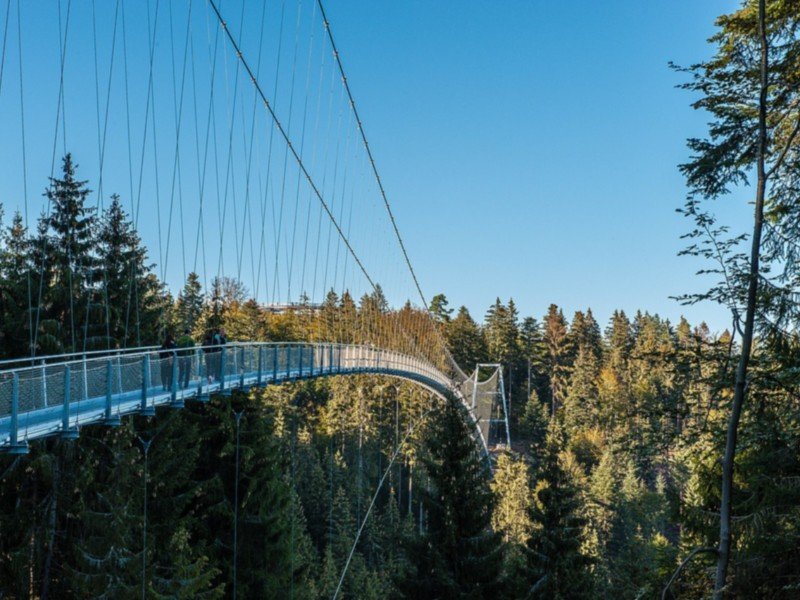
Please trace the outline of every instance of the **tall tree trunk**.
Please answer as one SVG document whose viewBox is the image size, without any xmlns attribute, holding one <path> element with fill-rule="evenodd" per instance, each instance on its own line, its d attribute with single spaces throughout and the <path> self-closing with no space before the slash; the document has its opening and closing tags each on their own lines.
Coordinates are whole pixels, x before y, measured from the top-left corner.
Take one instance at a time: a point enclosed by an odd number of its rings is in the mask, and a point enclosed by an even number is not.
<svg viewBox="0 0 800 600">
<path fill-rule="evenodd" d="M 58 501 L 61 473 L 61 455 L 60 448 L 56 448 L 57 457 L 55 459 L 54 472 L 52 480 L 52 487 L 48 513 L 47 550 L 44 563 L 42 578 L 41 600 L 48 600 L 52 575 L 52 566 L 54 551 L 57 523 Z"/>
<path fill-rule="evenodd" d="M 755 211 L 750 260 L 750 267 L 744 332 L 742 339 L 742 348 L 736 372 L 734 395 L 727 430 L 725 451 L 722 464 L 722 474 L 720 516 L 720 532 L 714 594 L 714 600 L 721 600 L 724 595 L 731 549 L 731 501 L 735 455 L 740 418 L 747 391 L 747 377 L 753 342 L 755 314 L 760 270 L 759 265 L 765 194 L 767 178 L 765 167 L 765 160 L 767 148 L 767 126 L 766 122 L 768 81 L 768 47 L 766 31 L 766 0 L 759 0 L 758 15 L 758 31 L 761 49 L 760 64 L 760 86 L 758 116 L 757 178 Z"/>
</svg>

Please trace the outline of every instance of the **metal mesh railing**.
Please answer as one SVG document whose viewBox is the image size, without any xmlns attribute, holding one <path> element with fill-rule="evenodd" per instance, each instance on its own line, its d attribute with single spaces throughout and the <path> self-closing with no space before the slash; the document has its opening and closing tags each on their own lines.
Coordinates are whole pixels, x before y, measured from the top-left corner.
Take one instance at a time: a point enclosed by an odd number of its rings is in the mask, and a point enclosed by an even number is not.
<svg viewBox="0 0 800 600">
<path fill-rule="evenodd" d="M 9 445 L 9 441 L 29 439 L 57 432 L 62 427 L 121 416 L 146 407 L 150 410 L 158 403 L 162 404 L 203 393 L 212 385 L 217 389 L 281 380 L 340 373 L 390 373 L 419 381 L 444 390 L 454 389 L 452 381 L 430 362 L 398 352 L 375 347 L 337 344 L 283 343 L 232 343 L 222 347 L 204 347 L 170 350 L 143 349 L 139 352 L 94 355 L 68 356 L 69 360 L 58 362 L 56 357 L 48 357 L 49 362 L 0 372 L 0 447 Z M 17 414 L 17 426 L 9 417 Z"/>
</svg>

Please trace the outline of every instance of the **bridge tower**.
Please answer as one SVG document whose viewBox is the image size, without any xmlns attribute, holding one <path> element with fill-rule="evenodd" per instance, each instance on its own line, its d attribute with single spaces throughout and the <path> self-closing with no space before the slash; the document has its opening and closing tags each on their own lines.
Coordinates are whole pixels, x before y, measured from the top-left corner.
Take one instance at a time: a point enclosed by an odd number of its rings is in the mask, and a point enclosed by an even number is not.
<svg viewBox="0 0 800 600">
<path fill-rule="evenodd" d="M 467 384 L 471 389 L 465 395 L 470 403 L 470 408 L 477 423 L 486 445 L 489 449 L 500 445 L 511 446 L 507 397 L 505 391 L 502 365 L 498 363 L 478 363 Z"/>
</svg>

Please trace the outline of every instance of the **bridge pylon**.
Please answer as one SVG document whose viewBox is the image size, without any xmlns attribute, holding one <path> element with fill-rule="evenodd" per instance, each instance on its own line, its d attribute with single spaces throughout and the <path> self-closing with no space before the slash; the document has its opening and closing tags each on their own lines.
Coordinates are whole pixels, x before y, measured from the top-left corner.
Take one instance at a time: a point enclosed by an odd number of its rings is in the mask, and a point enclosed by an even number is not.
<svg viewBox="0 0 800 600">
<path fill-rule="evenodd" d="M 503 375 L 503 366 L 498 363 L 478 363 L 471 377 L 469 395 L 467 400 L 470 404 L 470 408 L 477 423 L 488 449 L 502 445 L 511 447 L 508 407 Z"/>
</svg>

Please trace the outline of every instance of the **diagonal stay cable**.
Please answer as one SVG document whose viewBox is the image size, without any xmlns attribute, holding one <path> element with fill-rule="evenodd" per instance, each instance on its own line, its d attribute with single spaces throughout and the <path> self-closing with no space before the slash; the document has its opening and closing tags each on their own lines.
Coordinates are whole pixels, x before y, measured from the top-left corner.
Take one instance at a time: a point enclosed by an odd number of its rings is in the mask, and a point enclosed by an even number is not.
<svg viewBox="0 0 800 600">
<path fill-rule="evenodd" d="M 415 287 L 422 303 L 422 308 L 429 316 L 431 315 L 429 306 L 409 257 L 406 247 L 398 227 L 373 155 L 370 147 L 343 66 L 322 1 L 316 0 L 320 9 L 320 13 L 343 84 L 344 89 L 347 94 L 357 126 L 384 204 L 402 253 L 404 261 L 411 275 Z M 439 329 L 435 327 L 435 334 L 443 345 L 448 360 L 455 368 L 456 374 L 460 371 Z"/>
<path fill-rule="evenodd" d="M 234 49 L 235 53 L 245 69 L 265 107 L 268 111 L 277 129 L 283 138 L 303 174 L 341 238 L 373 289 L 377 287 L 365 268 L 361 260 L 355 252 L 349 240 L 338 223 L 316 185 L 298 153 L 294 147 L 287 133 L 262 90 L 261 86 L 243 55 L 236 41 L 231 33 L 216 4 L 215 0 L 208 0 L 221 26 Z"/>
<path fill-rule="evenodd" d="M 389 202 L 370 147 L 346 76 L 344 71 L 342 62 L 334 40 L 328 19 L 321 0 L 317 0 L 321 15 L 343 83 L 346 92 L 368 157 L 386 209 L 406 263 L 424 307 L 428 305 L 412 265 Z"/>
</svg>

